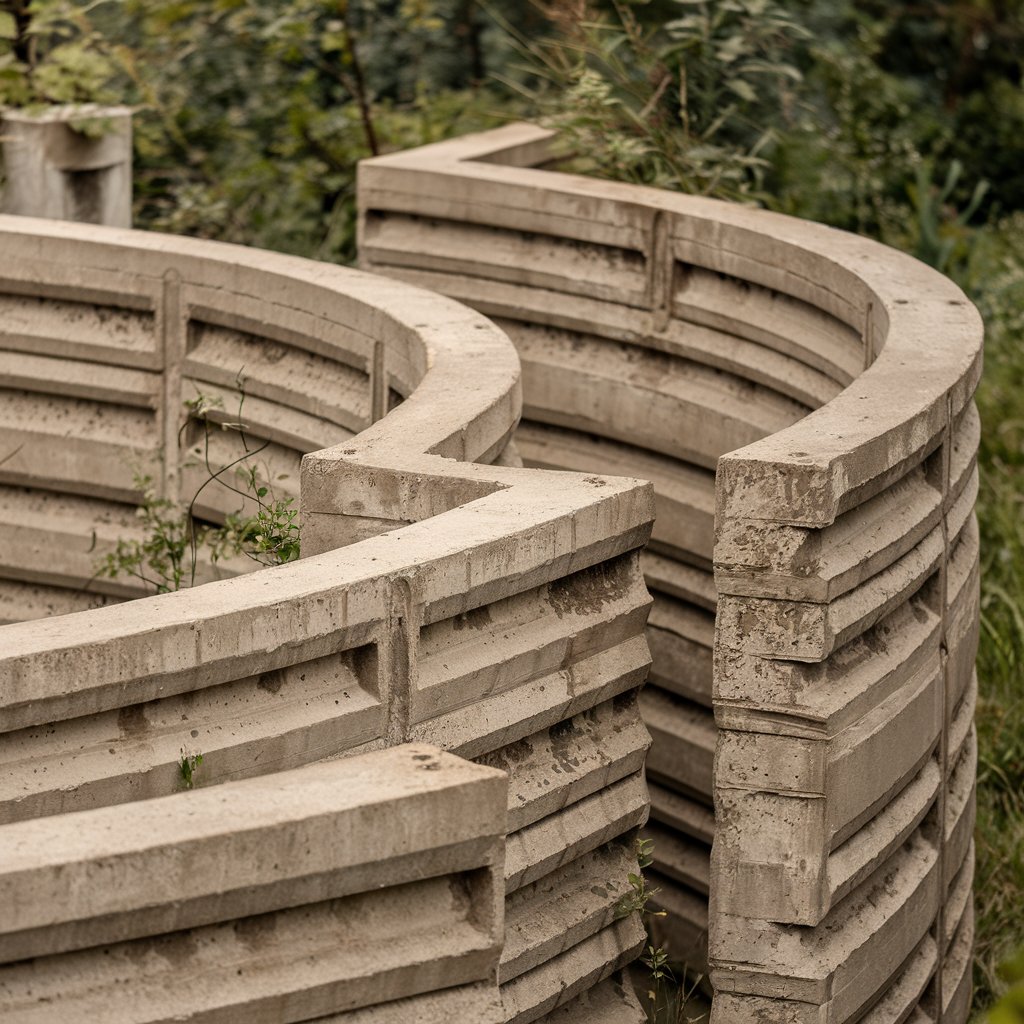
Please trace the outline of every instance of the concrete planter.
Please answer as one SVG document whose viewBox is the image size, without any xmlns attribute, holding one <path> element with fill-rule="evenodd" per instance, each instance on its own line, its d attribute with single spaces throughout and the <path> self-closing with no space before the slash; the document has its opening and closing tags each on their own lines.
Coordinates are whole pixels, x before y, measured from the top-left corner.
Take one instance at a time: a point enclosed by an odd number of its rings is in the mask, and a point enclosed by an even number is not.
<svg viewBox="0 0 1024 1024">
<path fill-rule="evenodd" d="M 6 179 L 2 211 L 18 215 L 59 219 L 130 228 L 132 216 L 132 157 L 131 110 L 125 107 L 61 106 L 36 115 L 12 110 L 3 113 L 0 130 Z M 75 124 L 85 118 L 104 122 L 104 135 L 94 138 L 75 129 Z"/>
</svg>

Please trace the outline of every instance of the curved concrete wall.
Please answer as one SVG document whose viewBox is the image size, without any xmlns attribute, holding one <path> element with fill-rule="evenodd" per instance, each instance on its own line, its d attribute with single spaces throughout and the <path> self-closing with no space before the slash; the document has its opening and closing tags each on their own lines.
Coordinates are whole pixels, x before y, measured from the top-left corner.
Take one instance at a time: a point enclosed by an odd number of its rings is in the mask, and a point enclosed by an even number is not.
<svg viewBox="0 0 1024 1024">
<path fill-rule="evenodd" d="M 650 661 L 643 630 L 650 601 L 637 560 L 654 516 L 649 486 L 634 480 L 520 469 L 508 443 L 520 416 L 520 363 L 507 338 L 484 318 L 442 297 L 349 270 L 212 243 L 17 218 L 0 218 L 0 479 L 7 522 L 0 560 L 5 627 L 0 628 L 0 846 L 17 852 L 0 890 L 36 885 L 38 904 L 0 921 L 0 1007 L 5 1020 L 62 1020 L 93 1005 L 87 989 L 94 979 L 128 1021 L 158 1021 L 181 1011 L 184 987 L 202 1019 L 383 1021 L 643 1019 L 617 972 L 640 951 L 640 922 L 614 914 L 633 864 L 632 839 L 649 806 L 641 767 L 649 741 L 636 700 Z M 195 489 L 187 451 L 174 463 L 185 397 L 220 392 L 230 413 L 234 378 L 244 364 L 251 438 L 267 442 L 268 472 L 301 487 L 304 557 L 298 562 L 143 600 L 90 608 L 131 595 L 131 588 L 81 593 L 97 553 L 131 527 L 134 468 L 149 472 L 170 497 Z M 292 974 L 287 965 L 350 933 L 353 918 L 366 941 L 362 956 L 332 958 L 321 973 Z M 201 981 L 223 944 L 250 987 Z M 199 793 L 178 793 L 180 750 L 203 752 Z M 268 865 L 251 851 L 279 848 L 283 818 L 292 844 Z M 215 518 L 234 504 L 211 488 L 205 513 Z M 237 843 L 232 837 L 239 807 L 253 807 L 253 820 Z M 329 796 L 353 787 L 366 798 L 357 808 Z M 60 899 L 62 879 L 76 879 L 74 901 Z M 123 825 L 126 836 L 107 848 L 103 836 Z M 379 958 L 391 936 L 402 956 Z M 323 853 L 340 829 L 346 844 Z M 380 772 L 380 790 L 358 782 Z M 423 763 L 440 773 L 424 784 Z M 437 822 L 421 837 L 416 821 Z"/>
<path fill-rule="evenodd" d="M 978 315 L 956 286 L 918 262 L 868 240 L 766 212 L 549 171 L 551 132 L 527 125 L 513 127 L 363 162 L 360 175 L 362 265 L 459 299 L 495 319 L 513 339 L 523 361 L 524 415 L 515 442 L 527 465 L 639 476 L 654 481 L 658 516 L 642 565 L 654 599 L 648 631 L 654 666 L 640 703 L 654 742 L 648 761 L 657 884 L 674 953 L 692 963 L 702 958 L 709 931 L 715 1024 L 762 1021 L 892 1024 L 966 1020 L 970 983 L 975 657 L 978 636 L 977 415 L 971 399 L 980 371 L 982 332 Z"/>
</svg>

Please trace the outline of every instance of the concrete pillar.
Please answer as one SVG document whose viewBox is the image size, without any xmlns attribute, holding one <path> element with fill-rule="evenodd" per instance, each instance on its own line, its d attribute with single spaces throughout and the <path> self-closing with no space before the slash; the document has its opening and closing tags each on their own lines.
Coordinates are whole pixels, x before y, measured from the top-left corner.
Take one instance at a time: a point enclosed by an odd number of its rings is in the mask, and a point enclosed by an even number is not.
<svg viewBox="0 0 1024 1024">
<path fill-rule="evenodd" d="M 55 107 L 39 115 L 8 110 L 2 121 L 3 158 L 6 181 L 2 203 L 6 213 L 126 227 L 131 227 L 132 173 L 131 110 L 125 107 Z M 106 130 L 96 139 L 74 129 L 74 124 L 87 116 L 90 121 L 100 121 Z"/>
</svg>

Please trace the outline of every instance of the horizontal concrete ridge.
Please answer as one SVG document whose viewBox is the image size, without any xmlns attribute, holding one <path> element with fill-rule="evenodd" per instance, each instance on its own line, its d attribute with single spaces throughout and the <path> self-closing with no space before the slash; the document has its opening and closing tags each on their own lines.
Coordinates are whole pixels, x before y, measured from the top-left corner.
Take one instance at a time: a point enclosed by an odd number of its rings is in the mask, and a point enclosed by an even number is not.
<svg viewBox="0 0 1024 1024">
<path fill-rule="evenodd" d="M 458 840 L 472 861 L 482 853 L 499 862 L 497 837 L 504 836 L 507 775 L 423 745 L 406 745 L 348 759 L 323 763 L 259 778 L 127 804 L 23 821 L 0 829 L 0 897 L 6 910 L 0 925 L 0 961 L 6 962 L 209 923 L 231 909 L 238 918 L 294 905 L 305 891 L 330 899 L 427 873 L 427 863 L 440 851 L 439 865 L 459 860 L 449 848 Z M 367 843 L 367 829 L 374 829 L 374 842 Z"/>
<path fill-rule="evenodd" d="M 199 791 L 22 822 L 1 828 L 0 1004 L 5 1022 L 101 1019 L 132 1022 L 190 1019 L 299 1021 L 453 986 L 480 986 L 493 977 L 502 942 L 501 866 L 504 853 L 506 774 L 422 745 L 411 744 Z M 493 1003 L 493 994 L 459 988 L 431 997 L 436 1012 Z M 365 940 L 368 933 L 386 945 L 380 949 Z"/>
<path fill-rule="evenodd" d="M 710 954 L 714 1024 L 965 1021 L 969 999 L 970 895 L 972 873 L 974 660 L 978 641 L 977 414 L 972 397 L 981 369 L 982 328 L 979 314 L 955 285 L 918 261 L 866 239 L 768 212 L 547 170 L 559 154 L 552 131 L 519 124 L 362 163 L 359 194 L 362 266 L 470 304 L 506 330 L 523 362 L 523 416 L 514 441 L 527 467 L 645 478 L 654 485 L 657 519 L 640 564 L 653 600 L 646 630 L 653 667 L 639 707 L 654 740 L 648 762 L 655 861 L 649 876 L 668 915 L 655 925 L 678 959 L 699 964 Z"/>
<path fill-rule="evenodd" d="M 634 840 L 650 809 L 643 764 L 650 741 L 637 698 L 651 661 L 644 630 L 651 601 L 640 560 L 655 514 L 653 488 L 633 474 L 526 469 L 512 438 L 522 413 L 522 362 L 506 334 L 482 315 L 446 297 L 363 272 L 216 243 L 15 217 L 0 218 L 0 523 L 0 884 L 0 1018 L 6 1021 L 173 1021 L 504 1022 L 549 1019 L 639 1021 L 638 1006 L 622 976 L 644 939 L 639 920 L 617 914 L 635 864 Z M 247 455 L 257 484 L 301 503 L 302 559 L 254 573 L 249 559 L 197 560 L 193 588 L 155 595 L 145 579 L 95 579 L 97 560 L 146 532 L 137 512 L 144 488 L 214 524 L 258 506 L 232 474 Z"/>
</svg>

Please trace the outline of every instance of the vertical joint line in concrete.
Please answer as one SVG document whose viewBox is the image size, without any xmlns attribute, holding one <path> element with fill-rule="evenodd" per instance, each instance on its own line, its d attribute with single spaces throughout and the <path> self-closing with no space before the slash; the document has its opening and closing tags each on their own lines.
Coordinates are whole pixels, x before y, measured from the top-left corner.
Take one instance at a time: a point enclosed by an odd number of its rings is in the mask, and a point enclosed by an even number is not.
<svg viewBox="0 0 1024 1024">
<path fill-rule="evenodd" d="M 652 317 L 651 328 L 653 332 L 662 332 L 667 328 L 670 315 L 674 262 L 671 257 L 669 241 L 668 217 L 665 211 L 656 211 L 651 223 L 647 271 L 647 298 Z"/>
<path fill-rule="evenodd" d="M 162 384 L 160 415 L 160 435 L 162 450 L 161 496 L 175 502 L 179 495 L 179 470 L 177 454 L 178 436 L 181 425 L 181 391 L 182 369 L 186 348 L 186 326 L 181 295 L 181 277 L 178 271 L 172 268 L 164 272 L 158 313 L 161 352 Z"/>
<path fill-rule="evenodd" d="M 382 667 L 382 683 L 387 689 L 385 740 L 388 746 L 404 743 L 409 738 L 411 694 L 415 684 L 417 655 L 422 611 L 415 597 L 411 577 L 401 576 L 391 580 L 384 638 L 385 648 Z"/>
<path fill-rule="evenodd" d="M 385 350 L 383 341 L 379 340 L 374 342 L 370 372 L 371 408 L 370 415 L 371 423 L 375 423 L 387 414 L 388 394 L 388 385 L 385 367 Z"/>
<path fill-rule="evenodd" d="M 864 365 L 864 369 L 869 368 L 876 357 L 875 344 L 875 335 L 874 302 L 869 300 L 866 308 L 863 333 Z"/>
</svg>

